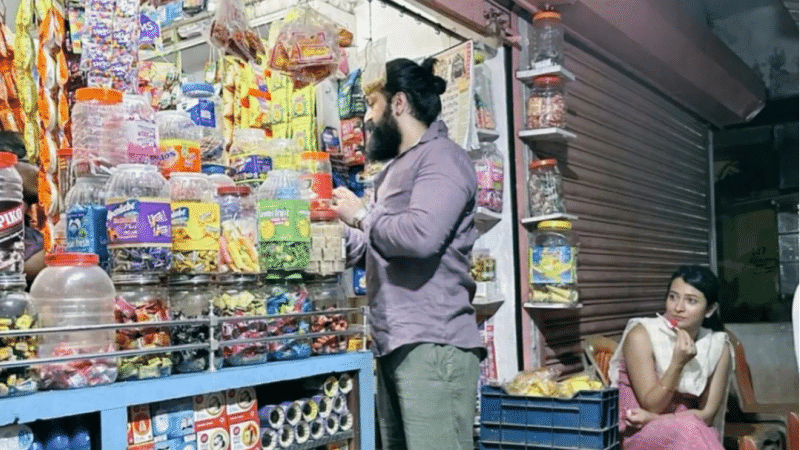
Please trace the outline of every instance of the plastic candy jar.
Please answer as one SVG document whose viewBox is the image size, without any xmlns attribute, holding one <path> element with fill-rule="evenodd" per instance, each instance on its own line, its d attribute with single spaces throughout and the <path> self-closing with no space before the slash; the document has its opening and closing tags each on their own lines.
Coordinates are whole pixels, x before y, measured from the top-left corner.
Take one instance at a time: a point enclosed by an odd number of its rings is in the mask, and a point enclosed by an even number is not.
<svg viewBox="0 0 800 450">
<path fill-rule="evenodd" d="M 529 214 L 534 217 L 552 214 L 562 214 L 566 213 L 563 197 L 563 187 L 561 175 L 555 159 L 545 159 L 532 162 L 529 165 L 528 192 Z"/>
<path fill-rule="evenodd" d="M 126 161 L 127 149 L 124 121 L 125 114 L 122 103 L 123 96 L 122 92 L 112 89 L 96 88 L 81 88 L 76 91 L 76 101 L 72 109 L 73 163 L 77 177 L 92 174 L 109 175 L 112 168 Z"/>
<path fill-rule="evenodd" d="M 218 278 L 219 291 L 214 301 L 214 306 L 219 312 L 220 317 L 257 316 L 266 314 L 266 310 L 263 292 L 260 288 L 257 276 L 251 275 L 225 275 Z M 226 346 L 224 341 L 240 339 L 255 339 L 267 336 L 267 324 L 264 319 L 257 320 L 225 321 L 221 323 L 220 346 L 225 366 L 238 366 L 263 363 L 267 361 L 267 342 L 239 344 Z"/>
<path fill-rule="evenodd" d="M 15 168 L 17 161 L 16 155 L 12 153 L 0 152 L 0 276 L 22 274 L 24 269 L 24 226 L 25 206 L 23 202 L 23 186 L 21 177 Z"/>
<path fill-rule="evenodd" d="M 318 314 L 310 317 L 310 332 L 314 333 L 347 331 L 349 324 L 344 314 L 328 314 L 324 312 L 344 308 L 346 301 L 345 293 L 335 276 L 308 282 L 308 294 L 313 304 L 313 308 Z M 312 355 L 339 353 L 346 351 L 347 347 L 347 336 L 323 336 L 313 339 L 312 344 Z"/>
<path fill-rule="evenodd" d="M 286 280 L 279 282 L 268 277 L 264 290 L 266 298 L 267 315 L 280 315 L 294 313 L 303 313 L 312 311 L 313 306 L 306 287 L 301 280 Z M 304 358 L 311 356 L 311 343 L 309 339 L 294 337 L 269 342 L 269 360 L 286 360 Z M 307 317 L 278 317 L 268 321 L 269 336 L 295 335 L 308 333 L 310 325 Z"/>
<path fill-rule="evenodd" d="M 173 273 L 216 273 L 218 269 L 220 230 L 220 222 L 219 205 L 215 202 L 211 183 L 207 175 L 199 173 L 174 172 L 169 180 L 170 187 L 173 259 L 171 269 Z"/>
<path fill-rule="evenodd" d="M 32 304 L 29 294 L 25 292 L 26 285 L 24 277 L 20 275 L 0 277 L 0 331 L 33 329 L 38 326 L 38 316 Z M 0 369 L 0 397 L 23 395 L 36 392 L 38 384 L 38 375 L 36 370 L 29 367 Z M 0 361 L 18 361 L 36 358 L 38 351 L 38 339 L 36 335 L 0 338 Z"/>
<path fill-rule="evenodd" d="M 551 10 L 539 11 L 534 15 L 533 26 L 530 45 L 530 60 L 532 69 L 549 66 L 563 64 L 564 32 L 560 13 Z"/>
<path fill-rule="evenodd" d="M 201 166 L 201 157 L 200 142 L 202 138 L 202 129 L 193 123 L 189 114 L 182 111 L 160 111 L 155 115 L 159 134 L 159 166 L 165 177 L 169 177 L 172 172 L 200 172 Z"/>
<path fill-rule="evenodd" d="M 230 151 L 230 163 L 234 170 L 233 180 L 238 184 L 248 184 L 255 190 L 266 178 L 268 172 L 273 169 L 272 158 L 268 151 L 269 144 L 263 129 L 235 129 Z"/>
<path fill-rule="evenodd" d="M 256 244 L 257 240 L 255 202 L 249 186 L 224 186 L 217 189 L 217 194 L 220 211 L 221 223 L 219 273 L 249 273 L 256 274 L 260 272 Z"/>
<path fill-rule="evenodd" d="M 152 106 L 143 95 L 125 94 L 122 103 L 125 115 L 126 162 L 158 165 L 158 136 L 156 122 L 156 113 Z"/>
<path fill-rule="evenodd" d="M 172 320 L 207 319 L 213 314 L 219 315 L 212 310 L 212 304 L 217 292 L 212 283 L 211 277 L 207 275 L 177 275 L 169 277 L 169 285 L 171 316 Z M 173 365 L 173 371 L 180 373 L 189 373 L 203 371 L 211 367 L 209 361 L 210 354 L 208 347 L 199 349 L 176 351 L 171 353 Z M 206 343 L 210 341 L 209 325 L 205 324 L 172 326 L 170 332 L 172 345 L 181 345 Z M 213 353 L 214 357 L 213 368 L 220 368 L 223 363 L 218 350 Z"/>
<path fill-rule="evenodd" d="M 482 143 L 479 149 L 470 152 L 475 168 L 478 185 L 478 190 L 476 200 L 477 206 L 486 208 L 499 213 L 503 210 L 503 186 L 504 166 L 503 159 L 495 145 L 491 143 Z"/>
<path fill-rule="evenodd" d="M 66 196 L 66 252 L 93 253 L 99 255 L 99 263 L 102 268 L 107 270 L 109 266 L 108 237 L 106 225 L 107 219 L 107 210 L 104 198 L 108 177 L 100 176 L 90 176 L 77 179 L 76 183 Z"/>
<path fill-rule="evenodd" d="M 571 232 L 572 226 L 570 221 L 563 220 L 540 221 L 536 232 L 532 233 L 529 242 L 529 274 L 530 292 L 529 297 L 532 302 L 542 302 L 572 304 L 577 303 L 578 299 L 577 282 L 577 257 L 578 245 Z"/>
<path fill-rule="evenodd" d="M 262 271 L 277 270 L 302 270 L 308 266 L 310 255 L 310 238 L 309 203 L 302 189 L 298 173 L 291 170 L 272 170 L 257 192 L 257 221 L 259 240 L 259 263 Z"/>
<path fill-rule="evenodd" d="M 541 76 L 536 77 L 528 99 L 526 103 L 527 129 L 549 128 L 552 127 L 564 128 L 566 124 L 566 106 L 564 85 L 560 76 L 554 75 Z"/>
<path fill-rule="evenodd" d="M 182 97 L 177 108 L 188 113 L 193 123 L 201 128 L 202 134 L 200 141 L 200 149 L 202 161 L 207 162 L 221 162 L 224 155 L 224 140 L 222 130 L 222 104 L 220 99 L 215 93 L 214 85 L 206 83 L 184 83 L 182 87 Z"/>
<path fill-rule="evenodd" d="M 312 221 L 325 220 L 331 220 L 337 217 L 336 211 L 332 209 L 331 205 L 333 184 L 332 181 L 332 171 L 331 164 L 328 153 L 324 152 L 303 152 L 300 156 L 300 181 L 306 189 L 310 189 L 310 217 Z"/>
</svg>

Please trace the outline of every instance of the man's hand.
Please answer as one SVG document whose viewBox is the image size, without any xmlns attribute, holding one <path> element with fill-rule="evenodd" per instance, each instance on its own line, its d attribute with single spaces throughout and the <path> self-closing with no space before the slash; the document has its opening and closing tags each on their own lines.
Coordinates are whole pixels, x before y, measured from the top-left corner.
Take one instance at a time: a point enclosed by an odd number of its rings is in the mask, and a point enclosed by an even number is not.
<svg viewBox="0 0 800 450">
<path fill-rule="evenodd" d="M 333 207 L 342 221 L 351 227 L 355 226 L 355 218 L 358 212 L 365 208 L 360 198 L 346 188 L 342 187 L 339 187 L 333 190 Z"/>
</svg>

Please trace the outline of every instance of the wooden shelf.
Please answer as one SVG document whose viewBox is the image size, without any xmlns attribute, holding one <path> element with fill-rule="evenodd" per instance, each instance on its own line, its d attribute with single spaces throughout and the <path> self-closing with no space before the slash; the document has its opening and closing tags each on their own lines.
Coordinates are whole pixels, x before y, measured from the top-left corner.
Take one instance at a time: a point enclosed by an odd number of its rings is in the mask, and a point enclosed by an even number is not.
<svg viewBox="0 0 800 450">
<path fill-rule="evenodd" d="M 568 220 L 573 221 L 578 220 L 578 217 L 574 215 L 563 213 L 556 213 L 552 214 L 522 218 L 521 223 L 525 225 L 531 225 L 536 224 L 543 221 L 552 220 Z"/>
<path fill-rule="evenodd" d="M 496 140 L 500 137 L 500 133 L 495 130 L 479 128 L 478 127 L 477 132 L 479 142 L 492 142 Z"/>
<path fill-rule="evenodd" d="M 536 309 L 579 309 L 583 307 L 582 303 L 571 304 L 559 303 L 539 303 L 527 302 L 523 304 L 525 308 Z"/>
<path fill-rule="evenodd" d="M 529 129 L 522 130 L 518 133 L 520 138 L 528 143 L 532 143 L 538 141 L 546 141 L 551 140 L 564 141 L 576 139 L 577 135 L 567 130 L 556 127 L 549 127 L 551 128 Z"/>
<path fill-rule="evenodd" d="M 564 79 L 570 81 L 574 81 L 576 76 L 561 65 L 551 65 L 545 67 L 516 71 L 516 78 L 521 81 L 530 85 L 535 77 L 546 75 L 559 75 Z"/>
</svg>

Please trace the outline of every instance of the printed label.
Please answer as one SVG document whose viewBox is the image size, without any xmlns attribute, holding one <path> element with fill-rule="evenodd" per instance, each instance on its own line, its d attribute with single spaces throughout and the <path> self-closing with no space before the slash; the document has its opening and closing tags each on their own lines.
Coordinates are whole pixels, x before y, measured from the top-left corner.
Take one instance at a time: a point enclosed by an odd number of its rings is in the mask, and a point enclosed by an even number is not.
<svg viewBox="0 0 800 450">
<path fill-rule="evenodd" d="M 239 182 L 257 180 L 262 181 L 266 180 L 268 172 L 272 170 L 272 159 L 267 156 L 248 154 L 230 157 L 231 165 L 236 171 L 233 177 L 235 182 Z"/>
<path fill-rule="evenodd" d="M 24 205 L 17 202 L 0 202 L 0 272 L 17 272 L 22 273 L 24 261 Z"/>
<path fill-rule="evenodd" d="M 327 208 L 332 197 L 332 176 L 330 173 L 320 172 L 318 173 L 307 174 L 301 175 L 300 179 L 306 189 L 310 189 L 312 193 L 311 200 L 311 210 L 321 207 Z M 320 205 L 314 205 L 318 203 Z"/>
<path fill-rule="evenodd" d="M 159 247 L 171 247 L 172 243 L 171 226 L 171 212 L 169 199 L 157 198 L 143 198 L 141 199 L 108 199 L 107 204 L 107 227 L 109 248 L 146 246 Z"/>
<path fill-rule="evenodd" d="M 173 250 L 184 251 L 217 251 L 219 247 L 220 233 L 220 212 L 219 205 L 215 203 L 195 202 L 173 202 L 171 215 Z"/>
<path fill-rule="evenodd" d="M 539 284 L 567 284 L 576 282 L 576 268 L 575 259 L 577 251 L 577 247 L 563 246 L 537 246 L 530 249 L 529 254 L 530 279 L 532 283 Z"/>
<path fill-rule="evenodd" d="M 140 120 L 129 120 L 126 125 L 127 153 L 129 163 L 148 164 L 157 164 L 158 162 L 157 131 L 156 123 Z"/>
<path fill-rule="evenodd" d="M 106 223 L 107 217 L 107 211 L 106 207 L 97 205 L 89 205 L 85 206 L 74 206 L 69 209 L 67 213 L 66 236 L 66 250 L 69 252 L 94 253 L 98 255 L 102 265 L 103 262 L 107 261 L 109 256 L 107 248 L 108 242 Z"/>
<path fill-rule="evenodd" d="M 214 102 L 208 99 L 189 99 L 182 105 L 182 109 L 189 113 L 194 124 L 200 126 L 208 128 L 216 128 L 215 106 Z"/>
<path fill-rule="evenodd" d="M 167 175 L 173 172 L 200 172 L 201 164 L 201 152 L 199 143 L 183 139 L 161 139 L 159 142 L 159 166 L 162 172 Z"/>
<path fill-rule="evenodd" d="M 310 242 L 309 202 L 301 200 L 278 200 L 266 199 L 258 201 L 258 229 L 260 241 Z"/>
</svg>

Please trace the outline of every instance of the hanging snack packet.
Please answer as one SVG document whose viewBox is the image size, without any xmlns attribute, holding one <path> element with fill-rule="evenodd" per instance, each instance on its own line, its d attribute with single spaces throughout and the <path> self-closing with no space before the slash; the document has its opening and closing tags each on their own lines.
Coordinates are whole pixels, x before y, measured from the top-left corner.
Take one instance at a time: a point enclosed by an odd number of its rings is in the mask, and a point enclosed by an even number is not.
<svg viewBox="0 0 800 450">
<path fill-rule="evenodd" d="M 347 76 L 346 80 L 340 82 L 338 96 L 339 115 L 340 119 L 347 119 L 356 116 L 363 116 L 366 111 L 366 106 L 364 97 L 361 91 L 361 69 L 356 69 Z"/>
<path fill-rule="evenodd" d="M 362 92 L 364 96 L 368 96 L 382 88 L 386 82 L 386 38 L 382 38 L 375 41 L 369 41 L 365 48 L 365 58 L 364 69 L 361 79 Z"/>
<path fill-rule="evenodd" d="M 210 31 L 210 42 L 228 54 L 240 57 L 246 61 L 257 61 L 266 54 L 266 50 L 258 34 L 250 26 L 243 4 L 241 0 L 220 0 Z"/>
<path fill-rule="evenodd" d="M 332 75 L 338 66 L 339 58 L 338 33 L 336 27 L 331 20 L 311 8 L 300 6 L 289 12 L 280 27 L 276 37 L 269 52 L 269 68 L 289 74 L 299 85 L 315 84 Z"/>
</svg>

